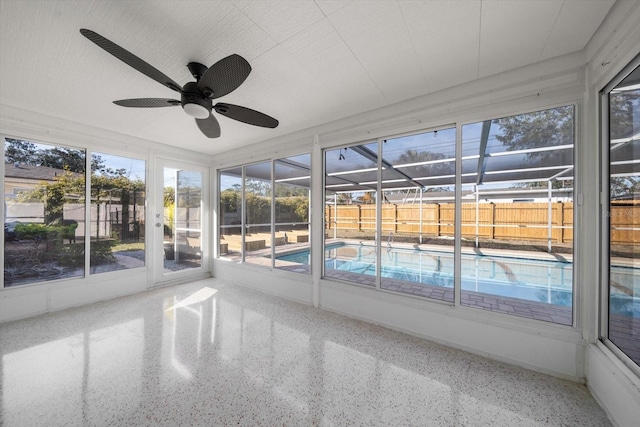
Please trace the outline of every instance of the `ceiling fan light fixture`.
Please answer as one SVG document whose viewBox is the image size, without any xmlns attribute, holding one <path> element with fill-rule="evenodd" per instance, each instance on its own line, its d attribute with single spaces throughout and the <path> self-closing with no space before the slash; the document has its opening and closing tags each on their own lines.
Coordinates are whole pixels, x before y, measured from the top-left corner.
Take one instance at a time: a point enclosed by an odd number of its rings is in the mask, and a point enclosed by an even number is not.
<svg viewBox="0 0 640 427">
<path fill-rule="evenodd" d="M 204 97 L 198 90 L 195 82 L 190 82 L 185 85 L 182 93 L 181 102 L 184 110 L 188 115 L 197 119 L 205 119 L 209 117 L 212 107 L 212 103 L 210 99 Z"/>
<path fill-rule="evenodd" d="M 195 103 L 187 103 L 183 105 L 184 111 L 190 116 L 199 119 L 205 119 L 209 117 L 209 112 L 207 108 L 199 104 Z"/>
</svg>

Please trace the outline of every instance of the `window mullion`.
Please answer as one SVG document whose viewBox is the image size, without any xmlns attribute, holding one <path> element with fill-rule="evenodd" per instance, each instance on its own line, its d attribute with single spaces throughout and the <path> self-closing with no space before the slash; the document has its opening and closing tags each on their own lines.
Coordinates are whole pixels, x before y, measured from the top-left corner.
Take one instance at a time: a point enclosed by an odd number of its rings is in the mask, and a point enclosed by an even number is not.
<svg viewBox="0 0 640 427">
<path fill-rule="evenodd" d="M 454 207 L 455 211 L 454 216 L 454 306 L 460 306 L 461 292 L 461 243 L 462 197 L 462 145 L 462 128 L 460 124 L 456 124 L 456 142 L 455 155 L 456 159 L 455 164 L 455 203 Z"/>
<path fill-rule="evenodd" d="M 378 139 L 377 148 L 377 184 L 376 188 L 377 194 L 375 199 L 376 203 L 376 228 L 375 235 L 376 259 L 376 289 L 381 289 L 381 266 L 382 258 L 381 254 L 382 250 L 382 205 L 381 201 L 382 195 L 382 163 L 383 145 L 384 141 L 382 139 Z"/>
<path fill-rule="evenodd" d="M 85 161 L 85 212 L 84 216 L 85 220 L 84 235 L 84 252 L 85 256 L 84 273 L 85 278 L 89 276 L 91 267 L 90 263 L 91 251 L 90 245 L 91 235 L 91 184 L 92 170 L 91 166 L 92 152 L 89 148 L 86 152 Z"/>
<path fill-rule="evenodd" d="M 271 233 L 271 268 L 275 268 L 276 245 L 275 234 L 275 204 L 276 200 L 275 195 L 275 163 L 272 159 L 271 164 L 271 179 L 270 183 L 271 187 L 271 207 L 270 211 L 271 221 L 270 220 L 271 225 L 270 229 Z"/>
</svg>

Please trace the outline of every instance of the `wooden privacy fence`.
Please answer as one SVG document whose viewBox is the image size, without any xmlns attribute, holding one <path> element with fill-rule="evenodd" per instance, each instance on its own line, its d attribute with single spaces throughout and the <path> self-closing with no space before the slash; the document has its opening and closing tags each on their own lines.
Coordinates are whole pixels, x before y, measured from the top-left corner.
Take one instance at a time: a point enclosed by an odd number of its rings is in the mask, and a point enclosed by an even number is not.
<svg viewBox="0 0 640 427">
<path fill-rule="evenodd" d="M 633 245 L 640 244 L 640 202 L 635 200 L 629 201 L 616 201 L 612 202 L 610 209 L 604 213 L 608 218 L 610 222 L 610 241 L 612 244 L 627 245 Z"/>
<path fill-rule="evenodd" d="M 477 218 L 477 237 L 485 239 L 537 241 L 548 241 L 549 207 L 551 207 L 551 240 L 556 243 L 571 243 L 573 239 L 573 221 L 574 211 L 572 202 L 555 202 L 550 204 L 544 203 L 479 203 L 476 210 L 476 203 L 462 203 L 462 237 L 467 238 L 476 238 L 476 216 Z M 454 237 L 454 223 L 455 205 L 452 203 L 432 204 L 410 204 L 404 205 L 386 204 L 382 206 L 382 230 L 384 234 L 391 232 L 403 235 L 446 236 Z M 610 238 L 611 244 L 624 245 L 633 245 L 640 244 L 640 203 L 613 201 L 610 210 L 603 213 L 609 217 L 611 231 Z M 376 205 L 325 205 L 325 217 L 327 230 L 375 231 Z M 422 221 L 419 217 L 422 209 Z"/>
</svg>

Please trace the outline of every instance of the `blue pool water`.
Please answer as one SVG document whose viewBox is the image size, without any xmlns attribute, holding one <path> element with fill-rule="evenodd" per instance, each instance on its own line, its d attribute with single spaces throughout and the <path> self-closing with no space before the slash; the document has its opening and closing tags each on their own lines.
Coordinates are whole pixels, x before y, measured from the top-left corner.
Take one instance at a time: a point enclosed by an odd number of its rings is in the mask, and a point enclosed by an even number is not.
<svg viewBox="0 0 640 427">
<path fill-rule="evenodd" d="M 463 254 L 461 258 L 461 285 L 464 290 L 566 306 L 572 306 L 573 263 L 569 262 L 508 257 Z M 453 254 L 447 252 L 414 250 L 393 248 L 389 251 L 383 248 L 381 256 L 381 277 L 400 280 L 411 283 L 453 288 L 454 269 Z M 325 271 L 336 270 L 375 276 L 376 272 L 376 253 L 373 246 L 353 245 L 338 243 L 325 248 Z M 611 281 L 618 284 L 610 297 L 610 312 L 640 318 L 640 269 L 626 266 L 615 266 L 611 265 Z M 310 264 L 310 254 L 308 250 L 277 256 L 277 259 L 305 265 Z M 617 288 L 628 290 L 623 292 Z"/>
<path fill-rule="evenodd" d="M 519 258 L 463 254 L 461 268 L 461 285 L 463 290 L 567 306 L 572 305 L 573 266 L 571 262 L 539 260 Z M 413 283 L 453 288 L 454 272 L 453 253 L 392 248 L 389 250 L 383 249 L 381 256 L 381 276 Z M 325 272 L 329 269 L 376 276 L 376 253 L 374 246 L 338 244 L 329 246 L 325 250 Z M 279 260 L 308 265 L 310 260 L 309 250 L 278 256 Z"/>
</svg>

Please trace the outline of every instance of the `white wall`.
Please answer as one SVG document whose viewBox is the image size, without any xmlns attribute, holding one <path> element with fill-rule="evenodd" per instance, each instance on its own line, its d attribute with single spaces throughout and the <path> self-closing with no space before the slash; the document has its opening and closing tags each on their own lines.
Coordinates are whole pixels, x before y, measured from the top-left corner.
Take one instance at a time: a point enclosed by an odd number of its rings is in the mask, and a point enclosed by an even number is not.
<svg viewBox="0 0 640 427">
<path fill-rule="evenodd" d="M 484 312 L 471 308 L 464 307 L 454 308 L 448 305 L 425 302 L 370 289 L 334 283 L 322 280 L 319 307 L 392 328 L 477 354 L 575 381 L 583 375 L 583 344 L 579 334 L 574 330 L 554 327 L 550 325 L 540 325 L 536 328 L 526 322 L 520 322 L 512 316 L 486 316 Z"/>
<path fill-rule="evenodd" d="M 55 311 L 140 292 L 147 290 L 147 273 L 145 269 L 134 271 L 121 271 L 93 277 L 89 279 L 79 278 L 68 280 L 21 286 L 0 290 L 0 322 L 18 319 Z"/>
<path fill-rule="evenodd" d="M 640 379 L 631 372 L 627 366 L 623 365 L 617 357 L 601 343 L 594 343 L 589 345 L 587 350 L 588 370 L 588 382 L 589 388 L 595 398 L 604 409 L 615 424 L 621 426 L 637 426 L 640 419 Z"/>
<path fill-rule="evenodd" d="M 294 301 L 308 305 L 312 305 L 312 278 L 308 275 L 288 272 L 277 270 L 269 270 L 263 267 L 254 266 L 250 264 L 240 264 L 227 260 L 217 260 L 214 269 L 216 278 L 224 279 L 234 283 Z"/>
</svg>

